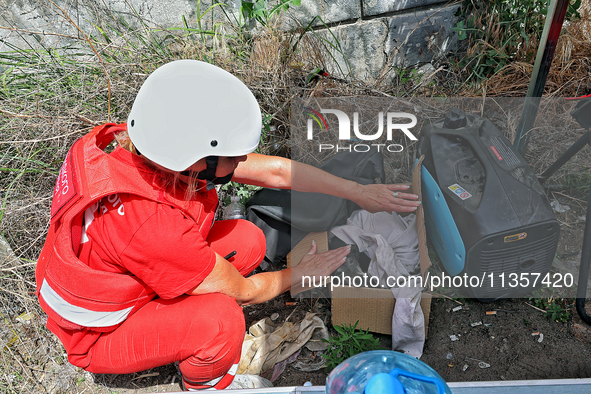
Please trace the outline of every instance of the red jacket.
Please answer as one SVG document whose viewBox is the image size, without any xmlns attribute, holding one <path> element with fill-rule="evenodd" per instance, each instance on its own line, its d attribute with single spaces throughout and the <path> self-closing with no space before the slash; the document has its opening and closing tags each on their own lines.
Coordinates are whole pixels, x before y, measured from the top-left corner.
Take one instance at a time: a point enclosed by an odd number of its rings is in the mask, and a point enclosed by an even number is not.
<svg viewBox="0 0 591 394">
<path fill-rule="evenodd" d="M 128 193 L 171 205 L 181 210 L 199 226 L 199 230 L 205 239 L 213 222 L 218 201 L 215 189 L 188 202 L 184 197 L 186 189 L 178 188 L 176 192 L 171 192 L 162 185 L 162 178 L 141 164 L 144 160 L 137 156 L 138 166 L 130 166 L 112 157 L 103 151 L 113 140 L 115 134 L 125 130 L 125 125 L 106 124 L 95 128 L 87 135 L 76 141 L 68 153 L 59 173 L 52 202 L 50 228 L 36 267 L 37 295 L 44 311 L 60 326 L 66 329 L 88 328 L 95 331 L 112 331 L 129 316 L 156 296 L 150 288 L 133 275 L 107 272 L 92 269 L 76 257 L 80 241 L 83 211 L 91 205 L 105 196 L 117 193 Z"/>
</svg>

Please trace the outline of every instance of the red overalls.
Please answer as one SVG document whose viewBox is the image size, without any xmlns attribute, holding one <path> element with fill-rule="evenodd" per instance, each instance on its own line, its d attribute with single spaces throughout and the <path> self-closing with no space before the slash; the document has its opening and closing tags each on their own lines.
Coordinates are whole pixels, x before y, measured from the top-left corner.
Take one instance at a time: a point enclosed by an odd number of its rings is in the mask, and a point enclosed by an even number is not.
<svg viewBox="0 0 591 394">
<path fill-rule="evenodd" d="M 201 296 L 182 296 L 168 300 L 158 298 L 154 291 L 133 275 L 93 270 L 76 257 L 81 231 L 80 214 L 94 202 L 114 193 L 128 193 L 175 207 L 191 218 L 213 250 L 228 250 L 224 243 L 230 243 L 233 251 L 245 246 L 250 251 L 237 254 L 251 257 L 251 261 L 245 262 L 236 261 L 237 268 L 246 276 L 264 256 L 264 235 L 255 227 L 246 221 L 219 222 L 212 228 L 217 202 L 215 189 L 188 202 L 184 198 L 184 189 L 173 195 L 159 185 L 160 179 L 154 172 L 150 173 L 112 158 L 102 150 L 112 141 L 115 133 L 125 130 L 125 125 L 106 124 L 97 128 L 76 142 L 69 152 L 59 174 L 52 204 L 50 229 L 36 268 L 37 291 L 42 308 L 48 315 L 48 326 L 64 343 L 71 363 L 96 373 L 131 373 L 178 361 L 187 387 L 201 388 L 206 387 L 225 388 L 234 378 L 227 373 L 238 360 L 244 332 L 244 320 L 241 309 L 232 298 L 219 294 L 209 294 Z M 246 234 L 251 238 L 244 243 Z M 253 264 L 252 255 L 258 260 Z"/>
</svg>

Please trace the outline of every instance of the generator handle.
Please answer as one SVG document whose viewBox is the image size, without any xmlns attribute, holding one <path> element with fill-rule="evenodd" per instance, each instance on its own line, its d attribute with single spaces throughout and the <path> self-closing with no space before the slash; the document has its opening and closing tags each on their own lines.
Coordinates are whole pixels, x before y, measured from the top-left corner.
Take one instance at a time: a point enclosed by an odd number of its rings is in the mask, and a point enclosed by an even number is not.
<svg viewBox="0 0 591 394">
<path fill-rule="evenodd" d="M 461 138 L 473 142 L 471 145 L 474 151 L 484 168 L 485 172 L 490 172 L 494 171 L 494 167 L 488 159 L 493 155 L 488 152 L 488 148 L 481 139 L 476 137 L 469 133 L 467 133 L 461 129 L 453 130 L 455 129 L 446 129 L 444 133 L 448 135 Z M 474 129 L 480 130 L 484 122 L 483 118 L 474 120 Z M 513 153 L 517 155 L 521 162 L 525 162 L 523 158 L 515 149 Z M 492 160 L 498 168 L 501 168 L 499 164 L 494 160 Z"/>
</svg>

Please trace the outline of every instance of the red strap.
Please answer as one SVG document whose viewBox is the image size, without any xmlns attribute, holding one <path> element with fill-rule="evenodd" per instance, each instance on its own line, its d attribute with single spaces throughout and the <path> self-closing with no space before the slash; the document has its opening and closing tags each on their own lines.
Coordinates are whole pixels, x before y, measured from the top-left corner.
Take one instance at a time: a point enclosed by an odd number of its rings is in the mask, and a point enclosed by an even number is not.
<svg viewBox="0 0 591 394">
<path fill-rule="evenodd" d="M 96 130 L 96 139 L 97 145 L 99 149 L 104 150 L 113 139 L 113 134 L 126 130 L 126 123 L 120 124 L 108 123 L 98 127 L 98 130 Z"/>
<path fill-rule="evenodd" d="M 71 229 L 72 241 L 72 248 L 76 256 L 78 256 L 81 243 L 82 228 L 84 213 L 77 217 L 73 220 Z"/>
<path fill-rule="evenodd" d="M 569 97 L 565 99 L 567 100 L 579 100 L 587 98 L 591 98 L 591 93 L 588 94 L 584 96 L 576 97 Z"/>
</svg>

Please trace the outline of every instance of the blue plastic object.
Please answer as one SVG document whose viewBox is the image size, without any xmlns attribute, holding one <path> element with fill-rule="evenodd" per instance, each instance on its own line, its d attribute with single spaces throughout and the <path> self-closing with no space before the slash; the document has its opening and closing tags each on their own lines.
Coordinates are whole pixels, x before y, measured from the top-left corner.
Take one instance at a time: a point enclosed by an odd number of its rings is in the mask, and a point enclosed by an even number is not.
<svg viewBox="0 0 591 394">
<path fill-rule="evenodd" d="M 379 373 L 370 378 L 365 387 L 364 392 L 366 394 L 404 394 L 405 390 L 401 383 L 395 377 L 390 374 L 386 373 Z"/>
<path fill-rule="evenodd" d="M 451 275 L 457 275 L 464 270 L 466 254 L 465 246 L 452 215 L 439 186 L 427 169 L 423 166 L 421 169 L 423 201 L 425 216 L 425 221 L 428 235 L 431 240 L 447 271 Z"/>
<path fill-rule="evenodd" d="M 407 355 L 395 351 L 378 350 L 358 354 L 344 361 L 335 368 L 329 375 L 326 382 L 326 394 L 342 394 L 346 393 L 369 394 L 451 394 L 451 390 L 439 375 L 433 369 L 423 362 Z"/>
</svg>

